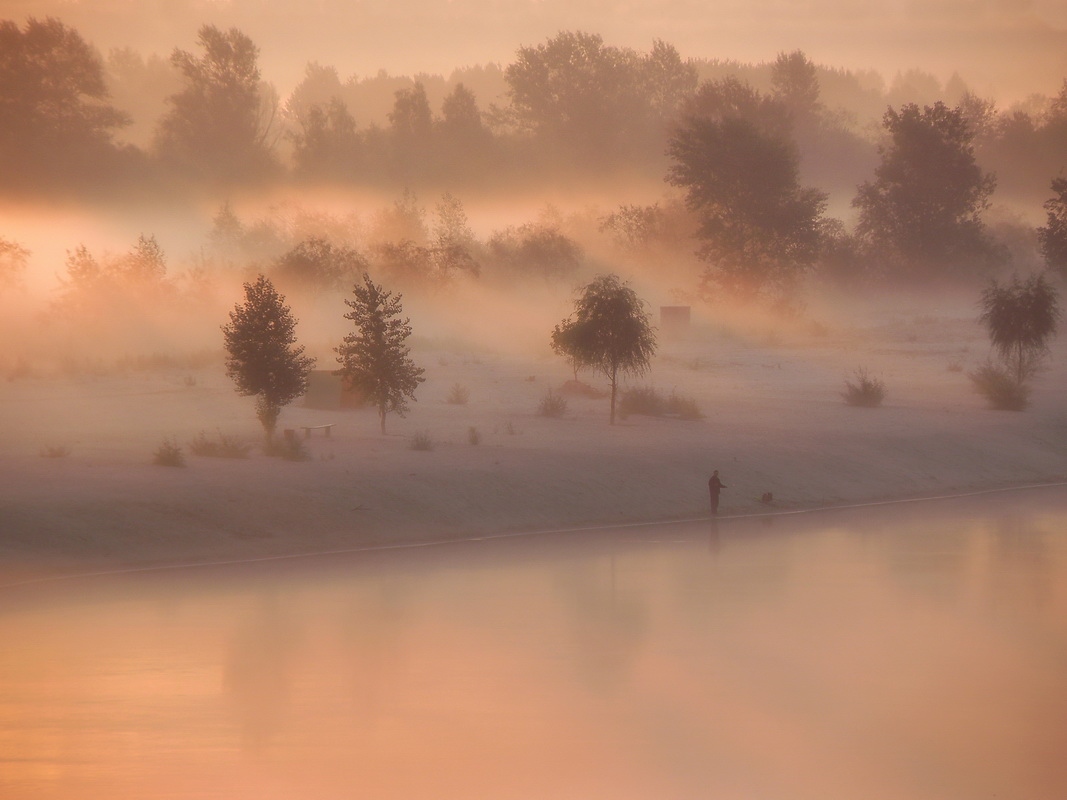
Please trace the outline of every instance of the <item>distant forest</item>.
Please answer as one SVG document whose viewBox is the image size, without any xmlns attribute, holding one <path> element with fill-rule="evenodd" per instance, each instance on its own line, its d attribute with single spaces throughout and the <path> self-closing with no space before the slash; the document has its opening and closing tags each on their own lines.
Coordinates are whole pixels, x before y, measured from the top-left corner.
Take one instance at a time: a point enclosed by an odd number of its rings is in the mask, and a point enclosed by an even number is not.
<svg viewBox="0 0 1067 800">
<path fill-rule="evenodd" d="M 443 194 L 439 225 L 472 240 L 456 194 L 558 188 L 619 190 L 620 206 L 599 220 L 599 229 L 632 252 L 658 242 L 694 251 L 703 265 L 700 290 L 705 297 L 726 294 L 782 300 L 795 294 L 799 281 L 814 272 L 837 279 L 992 275 L 1006 267 L 1067 269 L 1062 227 L 1067 219 L 1067 79 L 1055 97 L 1034 96 L 1008 109 L 975 94 L 958 75 L 946 82 L 915 69 L 893 77 L 816 65 L 798 50 L 759 65 L 683 57 L 671 43 L 656 41 L 648 52 L 612 46 L 596 34 L 565 31 L 539 44 L 519 48 L 512 63 L 457 68 L 451 75 L 343 76 L 332 66 L 312 61 L 289 97 L 281 98 L 260 72 L 258 47 L 244 32 L 207 25 L 166 59 L 121 48 L 103 56 L 61 19 L 0 20 L 0 193 L 11 199 L 63 197 L 90 200 L 220 199 L 259 189 L 336 187 L 405 195 L 393 211 L 398 218 L 420 216 L 410 192 Z M 449 233 L 432 250 L 444 273 L 473 273 L 476 261 L 536 262 L 543 272 L 576 260 L 580 247 L 546 225 L 506 231 L 485 245 L 457 247 Z M 425 237 L 398 237 L 378 248 L 381 261 L 403 265 L 427 261 Z M 323 238 L 292 243 L 291 262 L 323 265 L 337 256 Z M 674 186 L 674 198 L 649 206 L 626 205 L 626 186 Z M 994 194 L 1024 216 L 993 231 L 982 219 Z M 215 239 L 234 239 L 243 224 L 224 206 L 215 220 Z M 858 221 L 848 226 L 826 213 L 851 205 Z M 1049 225 L 1035 228 L 1045 208 Z"/>
<path fill-rule="evenodd" d="M 850 193 L 873 172 L 882 135 L 880 121 L 887 108 L 940 101 L 965 111 L 979 164 L 997 176 L 999 194 L 1024 201 L 1042 198 L 1064 165 L 1067 148 L 1067 88 L 1055 97 L 1035 96 L 1007 110 L 973 94 L 958 75 L 945 83 L 916 69 L 898 74 L 888 84 L 880 74 L 814 65 L 814 84 L 793 95 L 773 63 L 750 64 L 683 57 L 670 43 L 657 41 L 649 53 L 611 46 L 592 33 L 564 32 L 539 45 L 519 48 L 511 64 L 464 67 L 448 76 L 341 76 L 335 67 L 311 61 L 301 82 L 283 99 L 259 71 L 257 45 L 239 31 L 203 26 L 196 42 L 179 43 L 168 60 L 123 47 L 103 56 L 62 20 L 0 21 L 0 157 L 5 165 L 1 188 L 6 193 L 149 192 L 181 185 L 191 190 L 280 182 L 448 189 L 567 180 L 577 182 L 622 176 L 661 178 L 667 166 L 667 138 L 685 104 L 702 83 L 732 77 L 791 106 L 803 181 L 832 193 Z"/>
</svg>

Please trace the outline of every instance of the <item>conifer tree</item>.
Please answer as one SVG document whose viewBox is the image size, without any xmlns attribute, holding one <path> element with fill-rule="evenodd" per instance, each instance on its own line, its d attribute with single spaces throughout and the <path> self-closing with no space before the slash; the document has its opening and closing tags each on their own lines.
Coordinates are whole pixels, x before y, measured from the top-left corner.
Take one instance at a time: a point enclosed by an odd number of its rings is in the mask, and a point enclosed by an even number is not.
<svg viewBox="0 0 1067 800">
<path fill-rule="evenodd" d="M 418 385 L 424 381 L 424 370 L 416 366 L 410 357 L 410 350 L 406 342 L 412 331 L 408 319 L 399 317 L 402 312 L 401 295 L 394 295 L 373 282 L 365 272 L 362 284 L 356 283 L 353 290 L 354 299 L 344 301 L 352 310 L 344 316 L 354 323 L 356 330 L 346 335 L 341 345 L 336 348 L 341 375 L 348 386 L 364 393 L 375 405 L 378 410 L 381 432 L 385 434 L 386 416 L 390 411 L 405 416 L 408 398 L 413 400 Z"/>
<path fill-rule="evenodd" d="M 254 283 L 244 283 L 245 303 L 236 305 L 230 313 L 230 323 L 223 327 L 227 375 L 234 380 L 238 393 L 244 396 L 255 396 L 257 416 L 264 428 L 268 443 L 272 438 L 281 409 L 306 392 L 308 377 L 316 359 L 303 355 L 305 347 L 296 345 L 295 328 L 297 321 L 269 279 L 261 275 Z"/>
</svg>

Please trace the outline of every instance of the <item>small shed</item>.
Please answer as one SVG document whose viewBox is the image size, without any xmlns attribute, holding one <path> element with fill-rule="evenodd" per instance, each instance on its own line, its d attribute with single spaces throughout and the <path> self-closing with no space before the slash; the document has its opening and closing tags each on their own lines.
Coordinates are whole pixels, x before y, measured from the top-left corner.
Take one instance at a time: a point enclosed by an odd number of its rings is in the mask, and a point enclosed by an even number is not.
<svg viewBox="0 0 1067 800">
<path fill-rule="evenodd" d="M 308 408 L 321 409 L 334 409 L 357 408 L 365 404 L 365 397 L 358 391 L 345 387 L 344 382 L 339 372 L 332 370 L 313 370 L 308 377 L 308 386 L 303 398 L 303 406 Z"/>
<path fill-rule="evenodd" d="M 691 318 L 691 306 L 660 306 L 660 327 L 663 334 L 669 337 L 675 337 L 683 335 L 689 331 Z"/>
</svg>

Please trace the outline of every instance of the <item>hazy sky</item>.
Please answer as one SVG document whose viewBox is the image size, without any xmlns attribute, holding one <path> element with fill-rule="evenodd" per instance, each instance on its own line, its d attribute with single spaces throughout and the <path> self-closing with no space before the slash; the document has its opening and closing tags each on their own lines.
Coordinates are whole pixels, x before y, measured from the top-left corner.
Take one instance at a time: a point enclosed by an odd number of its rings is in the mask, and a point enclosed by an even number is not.
<svg viewBox="0 0 1067 800">
<path fill-rule="evenodd" d="M 1031 92 L 1054 93 L 1067 75 L 1067 3 L 1059 0 L 888 0 L 884 2 L 847 2 L 843 0 L 0 0 L 0 17 L 14 19 L 53 14 L 73 25 L 104 51 L 126 43 L 142 51 L 169 54 L 175 46 L 193 50 L 196 30 L 204 22 L 241 28 L 260 46 L 264 76 L 285 93 L 300 80 L 308 60 L 337 66 L 342 76 L 374 74 L 381 67 L 397 75 L 421 71 L 447 73 L 455 67 L 488 62 L 509 63 L 520 44 L 535 44 L 563 29 L 600 32 L 608 43 L 646 50 L 657 37 L 674 43 L 684 56 L 761 61 L 772 60 L 778 52 L 800 48 L 817 63 L 854 68 L 876 68 L 890 80 L 897 71 L 919 66 L 945 79 L 956 69 L 978 92 L 1016 98 Z"/>
</svg>

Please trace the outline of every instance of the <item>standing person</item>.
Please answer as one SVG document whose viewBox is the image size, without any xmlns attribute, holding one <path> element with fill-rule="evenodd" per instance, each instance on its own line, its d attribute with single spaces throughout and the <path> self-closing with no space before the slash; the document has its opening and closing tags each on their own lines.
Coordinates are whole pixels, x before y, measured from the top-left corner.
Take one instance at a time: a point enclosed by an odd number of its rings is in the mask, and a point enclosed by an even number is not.
<svg viewBox="0 0 1067 800">
<path fill-rule="evenodd" d="M 728 487 L 720 481 L 718 470 L 714 470 L 708 484 L 709 488 L 711 511 L 712 516 L 717 515 L 720 490 Z"/>
</svg>

